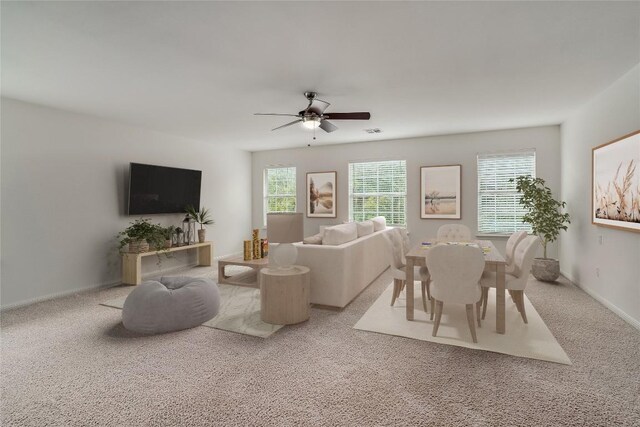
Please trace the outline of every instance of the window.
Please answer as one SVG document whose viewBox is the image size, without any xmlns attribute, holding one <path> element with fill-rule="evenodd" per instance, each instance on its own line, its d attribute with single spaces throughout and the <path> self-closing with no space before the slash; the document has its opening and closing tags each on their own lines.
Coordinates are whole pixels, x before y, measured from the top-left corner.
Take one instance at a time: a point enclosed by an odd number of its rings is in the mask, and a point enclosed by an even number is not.
<svg viewBox="0 0 640 427">
<path fill-rule="evenodd" d="M 277 168 L 269 168 L 265 169 L 264 180 L 264 220 L 266 225 L 266 214 L 274 212 L 296 212 L 296 167 L 279 167 Z"/>
<path fill-rule="evenodd" d="M 382 215 L 386 217 L 387 225 L 406 225 L 406 160 L 399 161 L 386 161 L 353 163 L 349 163 L 349 219 L 353 221 L 361 221 Z"/>
<path fill-rule="evenodd" d="M 477 158 L 478 188 L 478 233 L 511 233 L 522 230 L 531 231 L 530 225 L 522 222 L 522 216 L 527 213 L 519 204 L 520 195 L 516 190 L 516 183 L 508 180 L 521 175 L 528 175 L 535 177 L 536 162 L 535 151 L 530 150 L 521 152 L 509 153 L 479 154 Z"/>
</svg>

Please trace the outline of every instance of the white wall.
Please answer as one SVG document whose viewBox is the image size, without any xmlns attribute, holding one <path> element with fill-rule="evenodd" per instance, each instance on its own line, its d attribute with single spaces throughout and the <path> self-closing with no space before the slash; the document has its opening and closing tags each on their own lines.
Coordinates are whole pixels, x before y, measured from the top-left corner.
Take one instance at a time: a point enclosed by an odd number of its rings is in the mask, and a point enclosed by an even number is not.
<svg viewBox="0 0 640 427">
<path fill-rule="evenodd" d="M 439 225 L 457 221 L 419 219 L 420 166 L 462 164 L 462 218 L 460 222 L 470 227 L 473 231 L 477 230 L 477 177 L 476 154 L 484 152 L 495 152 L 535 148 L 537 157 L 537 176 L 545 179 L 555 195 L 560 195 L 560 126 L 542 127 L 396 140 L 278 150 L 253 153 L 253 189 L 252 218 L 254 227 L 263 227 L 263 171 L 266 166 L 297 166 L 297 188 L 298 212 L 306 212 L 306 173 L 316 171 L 337 171 L 337 219 L 305 218 L 305 236 L 318 232 L 319 225 L 339 223 L 348 218 L 348 163 L 354 161 L 365 161 L 403 159 L 407 161 L 407 223 L 414 244 L 424 238 L 435 235 Z M 504 248 L 505 239 L 493 239 L 499 248 Z M 550 247 L 550 256 L 557 256 L 555 244 Z"/>
<path fill-rule="evenodd" d="M 129 162 L 136 162 L 202 170 L 201 204 L 211 209 L 216 224 L 208 227 L 207 239 L 215 242 L 214 256 L 240 252 L 243 238 L 250 229 L 251 154 L 237 149 L 220 149 L 211 144 L 189 140 L 91 117 L 2 98 L 1 161 L 1 307 L 13 306 L 78 290 L 116 283 L 120 280 L 121 263 L 115 248 L 115 235 L 134 219 L 125 215 Z M 196 261 L 194 255 L 183 252 L 157 266 L 155 257 L 145 257 L 143 265 L 143 275 Z M 182 215 L 151 215 L 154 222 L 179 225 Z"/>
<path fill-rule="evenodd" d="M 567 233 L 561 237 L 560 248 L 561 267 L 563 274 L 631 323 L 640 329 L 640 234 L 597 226 L 591 224 L 591 174 L 592 148 L 640 129 L 640 64 L 625 75 L 583 107 L 561 126 L 562 144 L 562 197 L 567 203 L 572 216 L 572 222 Z M 595 273 L 599 268 L 599 278 Z M 600 235 L 603 240 L 599 243 Z"/>
</svg>

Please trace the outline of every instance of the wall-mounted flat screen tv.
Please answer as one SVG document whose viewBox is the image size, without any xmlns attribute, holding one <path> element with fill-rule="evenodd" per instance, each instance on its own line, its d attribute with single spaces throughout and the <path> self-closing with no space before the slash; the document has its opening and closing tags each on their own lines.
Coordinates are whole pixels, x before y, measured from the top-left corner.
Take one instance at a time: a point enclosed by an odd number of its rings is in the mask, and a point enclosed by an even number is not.
<svg viewBox="0 0 640 427">
<path fill-rule="evenodd" d="M 184 213 L 186 206 L 191 205 L 200 210 L 201 171 L 134 163 L 130 163 L 129 199 L 128 208 L 128 215 L 136 215 L 170 213 Z"/>
</svg>

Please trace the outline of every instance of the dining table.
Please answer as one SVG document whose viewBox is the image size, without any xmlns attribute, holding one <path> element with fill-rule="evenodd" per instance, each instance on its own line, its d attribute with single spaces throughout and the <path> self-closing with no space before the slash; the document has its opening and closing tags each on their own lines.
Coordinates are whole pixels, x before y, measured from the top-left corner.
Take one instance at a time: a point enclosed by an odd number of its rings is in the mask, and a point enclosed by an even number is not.
<svg viewBox="0 0 640 427">
<path fill-rule="evenodd" d="M 429 239 L 416 245 L 405 255 L 406 261 L 406 319 L 410 321 L 414 320 L 414 266 L 426 266 L 426 259 L 429 249 L 440 244 L 464 244 L 477 246 L 482 249 L 485 261 L 485 270 L 496 271 L 496 332 L 500 334 L 505 334 L 505 271 L 506 261 L 503 255 L 499 252 L 491 241 L 485 240 L 475 240 L 467 242 L 451 242 L 435 239 Z"/>
</svg>

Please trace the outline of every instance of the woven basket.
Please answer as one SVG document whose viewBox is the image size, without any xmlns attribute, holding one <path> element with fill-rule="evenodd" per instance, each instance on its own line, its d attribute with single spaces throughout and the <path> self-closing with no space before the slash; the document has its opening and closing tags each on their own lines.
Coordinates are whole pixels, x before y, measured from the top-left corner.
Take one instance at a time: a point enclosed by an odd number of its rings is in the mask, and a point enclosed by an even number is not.
<svg viewBox="0 0 640 427">
<path fill-rule="evenodd" d="M 147 252 L 149 249 L 149 245 L 147 241 L 145 240 L 138 240 L 140 241 L 130 242 L 129 245 L 129 252 L 134 253 L 138 253 Z"/>
</svg>

